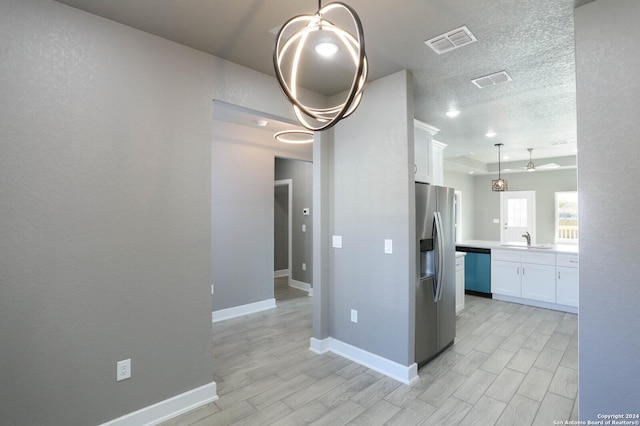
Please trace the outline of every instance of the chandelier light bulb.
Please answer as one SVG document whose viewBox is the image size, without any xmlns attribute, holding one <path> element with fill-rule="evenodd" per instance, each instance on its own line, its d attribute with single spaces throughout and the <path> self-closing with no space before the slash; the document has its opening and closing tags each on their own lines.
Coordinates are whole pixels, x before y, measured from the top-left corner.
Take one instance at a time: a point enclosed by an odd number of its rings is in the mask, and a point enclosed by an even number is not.
<svg viewBox="0 0 640 426">
<path fill-rule="evenodd" d="M 330 57 L 334 55 L 338 52 L 339 48 L 335 43 L 329 42 L 322 42 L 315 45 L 314 50 L 320 55 L 324 57 Z"/>
</svg>

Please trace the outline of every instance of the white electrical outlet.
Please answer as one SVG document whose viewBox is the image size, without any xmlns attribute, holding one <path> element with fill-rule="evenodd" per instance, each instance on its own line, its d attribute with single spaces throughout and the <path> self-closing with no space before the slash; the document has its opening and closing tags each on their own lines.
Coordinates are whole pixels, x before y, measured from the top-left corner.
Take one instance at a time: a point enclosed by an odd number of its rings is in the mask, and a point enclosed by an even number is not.
<svg viewBox="0 0 640 426">
<path fill-rule="evenodd" d="M 116 380 L 119 381 L 123 380 L 128 379 L 131 377 L 131 359 L 125 359 L 127 360 L 122 360 L 117 362 L 117 369 Z"/>
<path fill-rule="evenodd" d="M 306 224 L 302 224 L 302 232 L 306 232 Z"/>
<path fill-rule="evenodd" d="M 493 220 L 493 224 L 498 224 L 500 223 L 499 219 L 495 218 Z"/>
<path fill-rule="evenodd" d="M 306 271 L 306 263 L 302 263 L 302 270 L 305 271 Z"/>
<path fill-rule="evenodd" d="M 342 248 L 342 236 L 338 235 L 333 235 L 332 238 L 332 247 L 335 248 Z"/>
<path fill-rule="evenodd" d="M 392 254 L 393 250 L 392 249 L 392 240 L 390 239 L 385 239 L 384 242 L 384 253 L 387 254 Z"/>
<path fill-rule="evenodd" d="M 214 284 L 212 284 L 211 287 L 211 293 L 213 296 L 214 292 Z"/>
<path fill-rule="evenodd" d="M 351 322 L 356 323 L 358 322 L 358 311 L 354 309 L 351 309 Z"/>
</svg>

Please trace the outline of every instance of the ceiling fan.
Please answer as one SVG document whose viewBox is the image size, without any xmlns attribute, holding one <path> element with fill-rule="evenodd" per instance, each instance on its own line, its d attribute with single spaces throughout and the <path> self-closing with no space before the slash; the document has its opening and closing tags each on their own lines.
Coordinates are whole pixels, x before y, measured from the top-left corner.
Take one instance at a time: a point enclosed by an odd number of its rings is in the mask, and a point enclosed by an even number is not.
<svg viewBox="0 0 640 426">
<path fill-rule="evenodd" d="M 541 165 L 536 166 L 533 162 L 532 159 L 532 154 L 533 148 L 528 148 L 530 158 L 529 161 L 525 167 L 521 167 L 521 169 L 524 169 L 529 172 L 532 172 L 536 170 L 543 169 L 552 169 L 560 167 L 558 164 L 554 163 L 549 163 Z"/>
</svg>

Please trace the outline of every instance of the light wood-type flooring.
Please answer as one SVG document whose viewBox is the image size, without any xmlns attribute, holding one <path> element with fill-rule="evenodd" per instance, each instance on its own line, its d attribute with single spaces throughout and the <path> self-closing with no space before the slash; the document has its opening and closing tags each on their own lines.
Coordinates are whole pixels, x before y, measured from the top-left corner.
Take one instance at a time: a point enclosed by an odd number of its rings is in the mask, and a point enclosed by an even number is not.
<svg viewBox="0 0 640 426">
<path fill-rule="evenodd" d="M 219 396 L 218 400 L 168 421 L 162 426 L 191 425 L 364 425 L 368 426 L 381 425 L 509 425 L 552 425 L 554 421 L 577 420 L 578 344 L 576 315 L 470 296 L 466 296 L 466 309 L 458 315 L 456 343 L 419 371 L 419 380 L 409 387 L 334 354 L 317 355 L 308 350 L 311 333 L 311 299 L 305 292 L 287 287 L 286 278 L 275 280 L 277 309 L 212 324 L 214 361 L 212 366 Z"/>
</svg>

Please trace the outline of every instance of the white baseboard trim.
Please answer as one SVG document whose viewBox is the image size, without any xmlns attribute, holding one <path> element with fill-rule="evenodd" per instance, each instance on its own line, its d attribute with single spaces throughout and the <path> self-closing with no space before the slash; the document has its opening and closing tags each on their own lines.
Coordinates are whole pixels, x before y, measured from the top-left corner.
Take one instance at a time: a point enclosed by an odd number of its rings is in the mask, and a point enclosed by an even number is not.
<svg viewBox="0 0 640 426">
<path fill-rule="evenodd" d="M 151 426 L 165 421 L 203 405 L 218 399 L 216 383 L 212 382 L 209 384 L 196 388 L 160 402 L 102 424 L 101 426 Z"/>
<path fill-rule="evenodd" d="M 579 311 L 577 307 L 575 307 L 564 305 L 547 302 L 521 298 L 510 296 L 497 294 L 493 293 L 492 298 L 496 300 L 538 307 L 548 309 L 565 312 L 571 313 L 578 314 Z"/>
<path fill-rule="evenodd" d="M 280 270 L 274 271 L 274 278 L 289 276 L 289 269 L 283 269 L 285 270 Z"/>
<path fill-rule="evenodd" d="M 329 351 L 355 362 L 405 384 L 411 384 L 418 380 L 418 370 L 416 362 L 407 367 L 390 360 L 338 340 L 331 337 L 319 340 L 312 337 L 310 340 L 310 350 L 321 355 Z"/>
<path fill-rule="evenodd" d="M 308 283 L 303 282 L 292 279 L 291 279 L 288 286 L 305 291 L 311 296 L 313 291 L 311 285 Z"/>
<path fill-rule="evenodd" d="M 225 309 L 218 310 L 212 312 L 212 321 L 213 323 L 237 317 L 262 311 L 275 308 L 276 306 L 276 302 L 274 298 L 256 302 Z"/>
<path fill-rule="evenodd" d="M 330 345 L 331 338 L 326 338 L 321 340 L 311 337 L 310 340 L 310 347 L 309 349 L 313 352 L 317 354 L 323 354 L 330 351 L 331 348 Z"/>
</svg>

